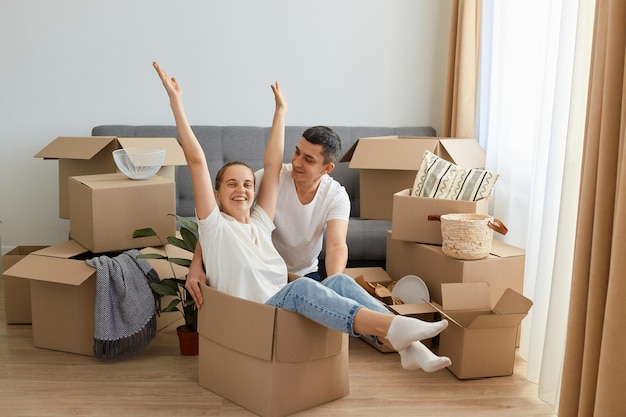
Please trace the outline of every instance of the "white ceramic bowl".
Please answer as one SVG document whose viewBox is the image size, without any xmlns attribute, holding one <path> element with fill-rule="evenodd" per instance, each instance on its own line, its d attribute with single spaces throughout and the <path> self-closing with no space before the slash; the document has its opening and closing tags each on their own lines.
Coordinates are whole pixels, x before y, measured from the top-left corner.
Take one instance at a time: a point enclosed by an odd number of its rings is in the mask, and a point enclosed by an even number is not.
<svg viewBox="0 0 626 417">
<path fill-rule="evenodd" d="M 164 161 L 165 155 L 165 149 L 153 147 L 131 147 L 133 148 L 119 149 L 112 152 L 115 163 L 119 170 L 129 178 L 135 180 L 141 180 L 149 178 L 159 171 Z"/>
</svg>

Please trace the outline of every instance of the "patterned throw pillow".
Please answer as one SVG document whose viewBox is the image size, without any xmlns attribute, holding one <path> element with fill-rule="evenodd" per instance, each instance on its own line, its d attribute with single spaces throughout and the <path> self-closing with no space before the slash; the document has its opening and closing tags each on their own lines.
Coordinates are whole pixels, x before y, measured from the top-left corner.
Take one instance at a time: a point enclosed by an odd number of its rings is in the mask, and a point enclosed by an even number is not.
<svg viewBox="0 0 626 417">
<path fill-rule="evenodd" d="M 443 159 L 430 152 L 426 151 L 422 159 L 420 167 L 416 176 L 411 196 L 470 201 L 477 201 L 491 196 L 494 185 L 498 178 L 499 174 L 476 168 L 462 168 Z"/>
</svg>

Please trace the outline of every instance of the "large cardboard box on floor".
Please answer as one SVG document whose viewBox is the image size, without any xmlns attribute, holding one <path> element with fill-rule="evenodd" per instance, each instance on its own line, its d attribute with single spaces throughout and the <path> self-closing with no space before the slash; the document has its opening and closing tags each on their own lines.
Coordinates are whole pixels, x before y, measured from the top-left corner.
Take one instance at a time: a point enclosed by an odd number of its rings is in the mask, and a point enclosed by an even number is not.
<svg viewBox="0 0 626 417">
<path fill-rule="evenodd" d="M 70 237 L 92 252 L 99 253 L 154 246 L 158 246 L 165 242 L 168 236 L 173 236 L 176 232 L 176 220 L 173 215 L 176 211 L 175 183 L 171 180 L 157 175 L 145 180 L 130 180 L 122 173 L 70 177 L 68 190 L 70 211 Z M 145 228 L 153 228 L 158 237 L 133 238 L 133 231 Z"/>
<path fill-rule="evenodd" d="M 412 187 L 423 156 L 427 150 L 459 166 L 466 168 L 482 168 L 485 164 L 485 153 L 475 139 L 464 139 L 406 136 L 386 136 L 359 139 L 353 145 L 341 158 L 340 162 L 349 162 L 349 168 L 359 169 L 360 185 L 360 217 L 366 219 L 392 220 L 392 212 L 393 194 L 404 189 Z"/>
<path fill-rule="evenodd" d="M 85 260 L 96 256 L 74 240 L 64 242 L 32 252 L 5 271 L 7 276 L 28 280 L 30 284 L 33 346 L 37 347 L 85 355 L 93 356 L 94 336 L 94 309 L 96 289 L 96 269 L 88 265 Z M 175 316 L 162 315 L 157 318 L 157 331 L 175 321 Z M 168 270 L 159 264 L 149 260 L 157 272 L 165 274 Z"/>
<path fill-rule="evenodd" d="M 429 220 L 428 216 L 432 215 L 436 216 L 453 213 L 473 213 L 488 214 L 489 200 L 469 201 L 429 198 L 430 197 L 411 197 L 411 189 L 405 189 L 393 194 L 392 221 L 392 238 L 406 241 L 442 245 L 441 225 L 440 221 Z"/>
<path fill-rule="evenodd" d="M 517 332 L 517 328 L 532 306 L 533 302 L 512 289 L 506 290 L 492 309 L 491 302 L 490 289 L 488 283 L 458 283 L 456 284 L 440 284 L 444 302 L 440 307 L 449 319 L 449 327 L 440 334 L 438 355 L 450 357 L 452 365 L 447 369 L 460 379 L 505 376 L 513 374 L 514 368 Z"/>
<path fill-rule="evenodd" d="M 77 176 L 118 172 L 112 156 L 112 150 L 142 146 L 158 147 L 166 149 L 165 159 L 162 167 L 157 174 L 175 181 L 175 165 L 187 165 L 181 146 L 175 138 L 152 138 L 101 136 L 103 137 L 58 137 L 37 153 L 35 157 L 46 159 L 57 159 L 59 164 L 59 217 L 68 219 L 70 215 L 68 196 L 68 177 Z"/>
<path fill-rule="evenodd" d="M 348 365 L 348 336 L 317 324 L 299 314 L 259 303 L 231 296 L 202 284 L 204 303 L 199 312 L 198 323 L 199 337 L 199 385 L 261 416 L 285 416 L 349 395 Z"/>
<path fill-rule="evenodd" d="M 386 264 L 386 270 L 392 279 L 397 280 L 407 275 L 417 275 L 426 283 L 432 300 L 438 303 L 442 302 L 441 283 L 486 282 L 490 285 L 491 306 L 494 306 L 507 288 L 511 288 L 519 293 L 523 293 L 525 254 L 524 250 L 497 240 L 493 240 L 491 253 L 488 257 L 478 260 L 459 260 L 448 257 L 442 251 L 441 246 L 410 242 L 393 239 L 389 231 L 387 235 Z"/>
<path fill-rule="evenodd" d="M 35 251 L 43 249 L 48 246 L 18 246 L 13 249 L 2 256 L 3 279 L 5 312 L 5 322 L 8 324 L 32 324 L 31 308 L 30 281 L 26 279 L 4 275 L 4 272 L 21 260 L 29 254 Z"/>
<path fill-rule="evenodd" d="M 426 321 L 434 321 L 436 310 L 427 303 L 408 303 L 404 304 L 389 304 L 385 307 L 394 314 L 407 316 L 416 318 Z M 368 283 L 375 284 L 379 284 L 385 287 L 390 287 L 394 282 L 384 269 L 379 267 L 361 267 L 359 268 L 346 268 L 344 273 L 356 280 L 362 278 Z M 378 345 L 365 337 L 360 338 L 378 350 L 384 353 L 396 352 L 395 350 L 385 345 Z M 428 347 L 432 346 L 432 339 L 429 339 L 421 341 Z"/>
</svg>

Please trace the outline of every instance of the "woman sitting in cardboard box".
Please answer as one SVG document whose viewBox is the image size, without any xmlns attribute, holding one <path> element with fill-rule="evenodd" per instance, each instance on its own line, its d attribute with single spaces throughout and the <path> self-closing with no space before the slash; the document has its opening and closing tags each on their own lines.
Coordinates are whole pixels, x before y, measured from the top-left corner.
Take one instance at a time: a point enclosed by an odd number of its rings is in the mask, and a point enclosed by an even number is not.
<svg viewBox="0 0 626 417">
<path fill-rule="evenodd" d="M 255 202 L 254 171 L 243 162 L 228 162 L 217 174 L 214 190 L 204 153 L 185 115 L 182 99 L 182 90 L 175 78 L 171 78 L 154 62 L 155 68 L 167 92 L 176 123 L 179 140 L 183 149 L 191 175 L 199 228 L 199 237 L 209 285 L 228 294 L 296 312 L 322 325 L 354 336 L 367 335 L 378 343 L 388 344 L 400 353 L 402 365 L 405 369 L 422 369 L 430 373 L 451 365 L 450 358 L 437 356 L 419 341 L 437 335 L 447 327 L 448 321 L 427 322 L 412 318 L 394 315 L 372 297 L 349 276 L 340 274 L 329 277 L 321 283 L 310 279 L 297 279 L 288 283 L 287 266 L 272 244 L 271 236 L 284 148 L 285 115 L 287 104 L 277 82 L 271 86 L 275 99 L 275 110 L 271 129 L 264 156 L 264 176 Z M 187 283 L 187 289 L 199 305 L 200 287 L 197 281 Z"/>
</svg>

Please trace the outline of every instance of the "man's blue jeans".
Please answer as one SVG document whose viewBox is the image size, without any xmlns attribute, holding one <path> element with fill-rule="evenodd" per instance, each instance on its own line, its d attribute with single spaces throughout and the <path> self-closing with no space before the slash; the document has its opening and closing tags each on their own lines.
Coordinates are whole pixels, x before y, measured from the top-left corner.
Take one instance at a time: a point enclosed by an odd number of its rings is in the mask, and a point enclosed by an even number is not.
<svg viewBox="0 0 626 417">
<path fill-rule="evenodd" d="M 359 308 L 363 307 L 388 314 L 392 314 L 384 305 L 370 295 L 352 278 L 343 274 L 338 274 L 329 277 L 320 282 L 310 279 L 297 279 L 289 283 L 268 300 L 266 304 L 298 313 L 324 326 L 355 336 L 361 336 L 354 332 L 353 327 L 354 317 Z M 365 335 L 379 343 L 372 335 Z"/>
</svg>

